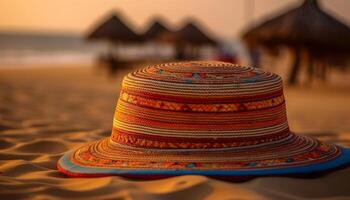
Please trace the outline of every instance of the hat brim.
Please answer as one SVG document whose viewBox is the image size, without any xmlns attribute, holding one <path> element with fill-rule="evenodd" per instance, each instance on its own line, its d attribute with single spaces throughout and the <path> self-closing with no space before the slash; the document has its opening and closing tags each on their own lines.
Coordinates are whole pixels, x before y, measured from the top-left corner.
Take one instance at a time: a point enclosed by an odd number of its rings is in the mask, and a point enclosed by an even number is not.
<svg viewBox="0 0 350 200">
<path fill-rule="evenodd" d="M 89 177 L 110 176 L 114 175 L 126 177 L 153 179 L 181 175 L 201 175 L 229 179 L 237 179 L 245 177 L 268 176 L 276 175 L 281 176 L 300 175 L 322 173 L 350 164 L 350 149 L 344 148 L 339 146 L 318 141 L 317 139 L 305 136 L 297 136 L 292 134 L 294 138 L 292 142 L 284 143 L 266 147 L 262 146 L 251 149 L 243 149 L 238 152 L 235 150 L 225 150 L 209 151 L 198 150 L 194 151 L 190 150 L 180 153 L 173 150 L 144 151 L 133 148 L 129 149 L 124 146 L 116 147 L 108 137 L 83 146 L 75 150 L 65 153 L 58 162 L 57 166 L 60 172 L 72 177 Z M 238 158 L 234 155 L 241 155 L 242 159 Z"/>
</svg>

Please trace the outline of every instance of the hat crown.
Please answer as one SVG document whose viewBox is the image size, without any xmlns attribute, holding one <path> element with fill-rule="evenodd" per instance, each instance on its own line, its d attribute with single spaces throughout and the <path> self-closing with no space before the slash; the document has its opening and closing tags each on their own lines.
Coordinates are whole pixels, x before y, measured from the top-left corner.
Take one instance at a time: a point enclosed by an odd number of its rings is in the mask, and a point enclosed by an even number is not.
<svg viewBox="0 0 350 200">
<path fill-rule="evenodd" d="M 111 141 L 116 143 L 140 148 L 165 149 L 200 149 L 223 148 L 244 148 L 278 141 L 288 138 L 290 134 L 287 121 L 283 92 L 282 80 L 278 75 L 249 67 L 245 67 L 223 62 L 197 61 L 199 62 L 183 62 L 163 64 L 150 66 L 129 74 L 124 78 L 120 95 L 115 113 Z"/>
</svg>

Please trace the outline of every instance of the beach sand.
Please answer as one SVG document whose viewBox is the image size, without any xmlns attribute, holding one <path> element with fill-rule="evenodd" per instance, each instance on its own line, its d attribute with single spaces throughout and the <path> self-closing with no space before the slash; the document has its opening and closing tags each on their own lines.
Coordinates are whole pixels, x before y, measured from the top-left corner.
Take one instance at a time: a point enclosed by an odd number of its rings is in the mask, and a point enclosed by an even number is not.
<svg viewBox="0 0 350 200">
<path fill-rule="evenodd" d="M 182 199 L 228 199 L 232 200 L 255 199 L 350 199 L 350 167 L 318 178 L 309 179 L 276 177 L 257 178 L 243 183 L 231 183 L 200 176 L 182 176 L 152 181 L 138 181 L 115 177 L 93 178 L 68 178 L 60 174 L 56 168 L 57 161 L 65 151 L 85 143 L 109 136 L 112 124 L 112 120 L 122 77 L 127 71 L 119 72 L 116 77 L 109 77 L 98 73 L 94 70 L 86 67 L 68 67 L 62 68 L 22 69 L 0 69 L 0 199 L 106 199 L 169 199 L 173 200 Z M 300 134 L 309 134 L 324 140 L 338 143 L 350 147 L 350 95 L 347 89 L 337 89 L 325 87 L 321 89 L 309 88 L 304 89 L 290 88 L 285 91 L 287 100 L 288 116 L 291 129 Z"/>
</svg>

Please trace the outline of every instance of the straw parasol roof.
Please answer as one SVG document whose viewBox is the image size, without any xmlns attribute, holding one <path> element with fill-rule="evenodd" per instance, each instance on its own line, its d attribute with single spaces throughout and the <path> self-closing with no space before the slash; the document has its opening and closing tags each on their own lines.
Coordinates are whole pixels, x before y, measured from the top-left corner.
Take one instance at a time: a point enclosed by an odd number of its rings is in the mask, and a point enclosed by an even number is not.
<svg viewBox="0 0 350 200">
<path fill-rule="evenodd" d="M 190 44 L 197 45 L 216 45 L 217 43 L 216 41 L 205 33 L 203 27 L 199 28 L 199 25 L 192 21 L 193 22 L 188 22 L 185 26 L 178 31 L 177 32 L 176 34 L 179 35 L 179 36 L 181 40 Z"/>
<path fill-rule="evenodd" d="M 164 33 L 168 33 L 172 32 L 162 23 L 162 20 L 157 19 L 159 20 L 154 20 L 152 24 L 147 30 L 144 34 L 143 32 L 142 38 L 145 40 L 152 40 L 157 38 L 160 34 Z"/>
<path fill-rule="evenodd" d="M 245 40 L 249 47 L 254 48 L 257 46 L 261 46 L 272 50 L 279 46 L 285 46 L 290 47 L 294 51 L 296 59 L 300 59 L 301 50 L 305 51 L 315 59 L 334 58 L 349 59 L 350 45 L 350 28 L 327 13 L 322 9 L 317 0 L 305 0 L 303 4 L 284 13 L 269 19 L 246 31 L 243 35 L 243 39 Z M 294 83 L 296 80 L 290 80 L 290 83 Z M 296 60 L 298 66 L 300 62 Z M 295 77 L 290 78 L 295 79 Z"/>
<path fill-rule="evenodd" d="M 214 39 L 210 37 L 204 32 L 200 29 L 198 25 L 197 25 L 193 22 L 188 22 L 183 28 L 178 31 L 178 34 L 181 35 L 181 39 L 189 43 L 197 45 L 206 44 L 212 45 L 216 45 L 217 43 Z"/>
<path fill-rule="evenodd" d="M 100 24 L 89 34 L 87 38 L 90 39 L 103 39 L 108 40 L 114 42 L 123 42 L 121 43 L 128 42 L 126 43 L 135 42 L 139 42 L 142 38 L 137 34 L 122 20 L 121 19 L 118 14 L 114 14 L 107 19 L 107 20 Z"/>
<path fill-rule="evenodd" d="M 182 28 L 178 30 L 173 32 L 163 33 L 159 36 L 160 40 L 166 41 L 168 42 L 175 43 L 178 45 L 189 45 L 193 46 L 210 45 L 216 45 L 218 44 L 216 40 L 206 34 L 203 28 L 198 28 L 200 27 L 197 23 L 192 20 L 187 22 Z"/>
<path fill-rule="evenodd" d="M 350 28 L 322 10 L 317 0 L 305 0 L 301 6 L 290 10 L 276 17 L 274 17 L 264 22 L 244 33 L 243 37 L 246 41 L 256 43 L 262 43 L 270 45 L 280 45 L 280 44 L 292 46 L 302 46 L 320 48 L 318 47 L 327 48 L 349 48 L 350 42 Z"/>
</svg>

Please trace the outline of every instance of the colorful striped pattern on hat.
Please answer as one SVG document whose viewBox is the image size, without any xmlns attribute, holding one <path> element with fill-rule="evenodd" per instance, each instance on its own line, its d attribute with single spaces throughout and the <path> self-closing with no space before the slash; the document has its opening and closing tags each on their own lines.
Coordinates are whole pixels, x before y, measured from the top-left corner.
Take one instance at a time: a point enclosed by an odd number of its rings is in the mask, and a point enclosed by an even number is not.
<svg viewBox="0 0 350 200">
<path fill-rule="evenodd" d="M 190 62 L 186 63 L 175 63 L 150 67 L 142 69 L 125 77 L 115 115 L 111 140 L 116 143 L 143 148 L 184 149 L 202 149 L 253 146 L 275 141 L 288 137 L 289 133 L 285 109 L 281 78 L 276 75 L 251 68 L 237 66 L 225 63 L 207 63 Z"/>
</svg>

